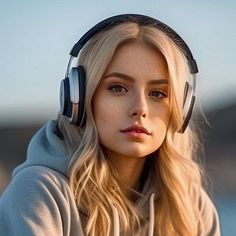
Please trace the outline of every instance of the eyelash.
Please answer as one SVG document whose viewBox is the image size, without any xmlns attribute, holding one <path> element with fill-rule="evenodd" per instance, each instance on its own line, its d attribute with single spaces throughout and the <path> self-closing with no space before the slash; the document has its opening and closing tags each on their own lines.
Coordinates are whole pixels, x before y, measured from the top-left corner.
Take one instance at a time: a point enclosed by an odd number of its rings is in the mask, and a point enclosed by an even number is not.
<svg viewBox="0 0 236 236">
<path fill-rule="evenodd" d="M 150 93 L 154 93 L 152 92 L 158 93 L 158 96 L 154 96 L 157 98 L 166 98 L 168 95 L 166 91 L 160 90 L 153 90 L 155 91 L 151 91 Z"/>
<path fill-rule="evenodd" d="M 107 89 L 115 93 L 121 93 L 128 92 L 128 90 L 125 86 L 118 84 L 114 84 L 116 85 L 112 85 Z M 166 91 L 162 90 L 154 90 L 152 91 L 148 94 L 157 93 L 157 96 L 153 96 L 158 99 L 166 98 L 168 95 Z"/>
<path fill-rule="evenodd" d="M 111 85 L 108 89 L 113 92 L 115 93 L 119 93 L 128 92 L 128 91 L 123 85 L 117 84 L 113 84 L 115 85 Z M 120 90 L 124 89 L 123 90 L 123 91 Z"/>
</svg>

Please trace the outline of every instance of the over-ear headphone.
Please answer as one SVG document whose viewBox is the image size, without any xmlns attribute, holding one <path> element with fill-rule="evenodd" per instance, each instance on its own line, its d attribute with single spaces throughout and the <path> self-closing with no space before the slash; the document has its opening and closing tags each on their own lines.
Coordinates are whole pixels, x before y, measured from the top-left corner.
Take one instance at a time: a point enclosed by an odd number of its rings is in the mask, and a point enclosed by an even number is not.
<svg viewBox="0 0 236 236">
<path fill-rule="evenodd" d="M 187 81 L 185 85 L 184 95 L 183 112 L 183 118 L 184 122 L 179 132 L 182 133 L 184 132 L 190 120 L 194 105 L 195 101 L 196 73 L 198 73 L 198 69 L 197 64 L 189 48 L 183 39 L 171 28 L 167 25 L 156 19 L 152 18 L 148 16 L 136 14 L 123 14 L 121 15 L 113 16 L 102 21 L 97 24 L 87 31 L 78 41 L 73 47 L 70 52 L 70 58 L 68 63 L 66 72 L 65 77 L 61 82 L 60 91 L 60 114 L 64 115 L 68 117 L 71 123 L 77 126 L 82 126 L 85 120 L 85 109 L 84 105 L 85 99 L 85 86 L 86 76 L 85 69 L 80 65 L 77 67 L 71 67 L 72 62 L 73 58 L 78 56 L 80 51 L 83 47 L 92 37 L 98 33 L 109 29 L 117 25 L 127 22 L 134 22 L 140 25 L 149 25 L 162 31 L 168 36 L 172 39 L 185 56 L 187 60 L 191 76 L 193 81 Z"/>
</svg>

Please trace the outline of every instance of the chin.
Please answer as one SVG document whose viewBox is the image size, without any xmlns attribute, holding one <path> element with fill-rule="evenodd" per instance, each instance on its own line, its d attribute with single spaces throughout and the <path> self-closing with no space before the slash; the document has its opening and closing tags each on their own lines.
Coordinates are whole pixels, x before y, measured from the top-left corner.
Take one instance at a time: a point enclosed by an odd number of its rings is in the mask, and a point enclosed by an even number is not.
<svg viewBox="0 0 236 236">
<path fill-rule="evenodd" d="M 133 150 L 134 151 L 130 151 L 121 153 L 121 155 L 122 155 L 132 158 L 144 158 L 148 156 L 150 154 L 154 152 L 155 151 L 146 152 L 148 151 Z"/>
</svg>

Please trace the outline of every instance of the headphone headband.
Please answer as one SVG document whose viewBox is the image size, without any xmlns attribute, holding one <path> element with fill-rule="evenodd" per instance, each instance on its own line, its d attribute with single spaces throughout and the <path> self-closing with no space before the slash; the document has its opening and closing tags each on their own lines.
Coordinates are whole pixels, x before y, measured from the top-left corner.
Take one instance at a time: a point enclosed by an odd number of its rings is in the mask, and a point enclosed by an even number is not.
<svg viewBox="0 0 236 236">
<path fill-rule="evenodd" d="M 132 22 L 136 23 L 141 26 L 145 26 L 149 25 L 162 31 L 170 37 L 181 50 L 184 54 L 188 62 L 191 74 L 195 74 L 198 73 L 198 69 L 197 64 L 188 46 L 182 38 L 174 30 L 164 23 L 158 20 L 148 16 L 137 14 L 120 14 L 122 15 L 118 15 L 110 17 L 98 23 L 86 32 L 77 42 L 73 47 L 70 52 L 71 57 L 77 57 L 80 51 L 83 47 L 88 41 L 90 39 L 99 32 L 107 30 L 117 25 L 128 22 Z M 68 64 L 68 67 L 70 67 L 71 61 L 71 59 Z M 67 71 L 69 71 L 69 68 L 67 68 Z"/>
</svg>

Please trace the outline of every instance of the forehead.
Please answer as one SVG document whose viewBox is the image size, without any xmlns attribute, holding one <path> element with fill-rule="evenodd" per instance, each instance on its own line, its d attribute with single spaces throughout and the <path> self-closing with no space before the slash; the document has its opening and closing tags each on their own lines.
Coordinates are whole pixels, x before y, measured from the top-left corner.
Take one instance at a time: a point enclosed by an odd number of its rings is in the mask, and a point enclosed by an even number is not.
<svg viewBox="0 0 236 236">
<path fill-rule="evenodd" d="M 158 79 L 160 77 L 163 79 L 168 79 L 168 70 L 166 60 L 165 58 L 159 50 L 153 46 L 143 42 L 138 41 L 134 42 L 127 42 L 120 45 L 116 50 L 113 56 L 111 61 L 106 70 L 105 75 L 114 72 L 123 73 L 135 78 L 140 77 L 146 78 L 146 77 L 155 79 L 154 78 Z"/>
</svg>

